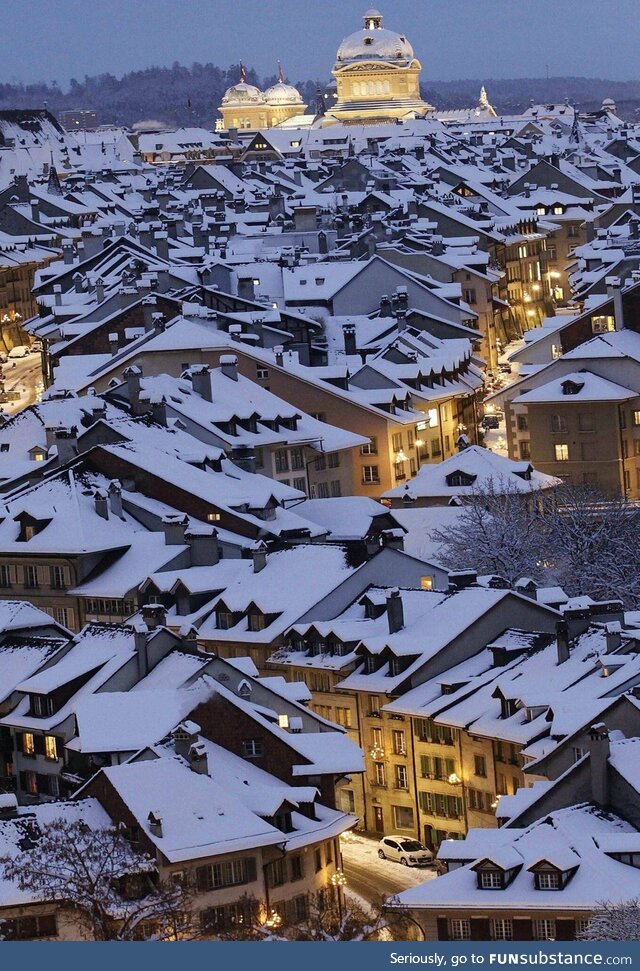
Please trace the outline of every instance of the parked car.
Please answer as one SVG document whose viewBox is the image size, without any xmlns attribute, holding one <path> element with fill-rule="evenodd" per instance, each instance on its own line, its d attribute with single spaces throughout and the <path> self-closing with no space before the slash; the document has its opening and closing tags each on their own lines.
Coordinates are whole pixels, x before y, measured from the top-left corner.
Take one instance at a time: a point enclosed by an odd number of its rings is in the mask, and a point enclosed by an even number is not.
<svg viewBox="0 0 640 971">
<path fill-rule="evenodd" d="M 31 348 L 26 345 L 17 345 L 11 349 L 9 353 L 9 359 L 23 358 L 27 356 L 31 353 Z"/>
<path fill-rule="evenodd" d="M 42 342 L 39 340 L 35 340 L 31 347 L 31 352 L 34 353 L 38 353 L 42 352 L 43 348 Z"/>
<path fill-rule="evenodd" d="M 382 859 L 387 859 L 396 861 L 406 866 L 423 866 L 433 862 L 433 853 L 419 841 L 409 838 L 396 835 L 382 838 L 379 845 L 378 856 Z"/>
</svg>

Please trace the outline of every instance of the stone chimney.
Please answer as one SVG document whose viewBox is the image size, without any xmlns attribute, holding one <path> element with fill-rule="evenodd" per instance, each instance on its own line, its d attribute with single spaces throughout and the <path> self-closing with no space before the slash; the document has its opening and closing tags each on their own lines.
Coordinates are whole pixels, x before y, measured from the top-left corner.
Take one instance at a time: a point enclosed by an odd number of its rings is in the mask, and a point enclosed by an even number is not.
<svg viewBox="0 0 640 971">
<path fill-rule="evenodd" d="M 260 540 L 251 547 L 253 563 L 253 573 L 259 573 L 266 567 L 267 561 L 267 547 L 265 543 Z"/>
<path fill-rule="evenodd" d="M 156 630 L 159 627 L 166 626 L 166 609 L 163 604 L 154 603 L 143 605 L 141 613 L 143 620 L 149 632 Z"/>
<path fill-rule="evenodd" d="M 609 803 L 608 761 L 610 752 L 610 744 L 608 731 L 603 722 L 590 726 L 589 740 L 591 787 L 591 795 L 592 801 L 602 808 L 606 808 Z"/>
<path fill-rule="evenodd" d="M 154 397 L 150 400 L 151 412 L 151 419 L 157 424 L 167 427 L 166 399 L 163 395 L 159 397 Z"/>
<path fill-rule="evenodd" d="M 117 333 L 113 332 L 108 335 L 109 344 L 109 348 L 111 356 L 117 355 L 119 348 L 119 338 Z"/>
<path fill-rule="evenodd" d="M 189 749 L 188 758 L 191 769 L 197 773 L 207 775 L 209 774 L 208 765 L 208 757 L 205 743 L 201 740 L 192 744 Z"/>
<path fill-rule="evenodd" d="M 96 488 L 94 491 L 94 505 L 96 514 L 107 521 L 109 518 L 109 505 L 107 493 L 104 489 Z"/>
<path fill-rule="evenodd" d="M 149 830 L 151 834 L 158 838 L 162 838 L 163 834 L 162 821 L 161 815 L 156 811 L 150 811 L 148 815 L 148 820 Z"/>
<path fill-rule="evenodd" d="M 168 515 L 162 518 L 162 527 L 164 532 L 166 545 L 186 545 L 186 540 L 185 536 L 189 521 L 187 515 Z"/>
<path fill-rule="evenodd" d="M 219 360 L 220 365 L 220 369 L 223 375 L 235 381 L 238 381 L 238 369 L 237 371 L 238 358 L 234 355 L 222 355 Z"/>
<path fill-rule="evenodd" d="M 144 412 L 146 408 L 142 407 L 140 400 L 142 370 L 139 366 L 134 365 L 125 369 L 123 373 L 123 377 L 127 385 L 127 392 L 132 412 L 135 416 Z"/>
<path fill-rule="evenodd" d="M 404 628 L 404 615 L 402 599 L 398 588 L 392 588 L 387 596 L 386 603 L 386 607 L 389 633 L 393 634 Z"/>
<path fill-rule="evenodd" d="M 96 298 L 98 303 L 102 303 L 105 298 L 105 284 L 103 279 L 100 277 L 95 280 Z"/>
<path fill-rule="evenodd" d="M 139 679 L 144 678 L 149 672 L 148 641 L 148 632 L 145 630 L 134 630 L 134 644 L 136 655 L 138 674 Z"/>
<path fill-rule="evenodd" d="M 158 258 L 166 262 L 169 260 L 168 232 L 156 232 L 154 238 L 155 251 Z"/>
<path fill-rule="evenodd" d="M 72 426 L 67 428 L 63 427 L 55 429 L 55 443 L 57 447 L 58 460 L 60 464 L 65 464 L 73 460 L 78 455 L 77 426 Z"/>
<path fill-rule="evenodd" d="M 557 664 L 561 664 L 569 660 L 570 654 L 570 642 L 568 624 L 566 620 L 561 620 L 556 623 Z"/>
<path fill-rule="evenodd" d="M 605 625 L 606 654 L 614 653 L 620 646 L 622 641 L 621 625 L 619 621 L 613 621 Z"/>
<path fill-rule="evenodd" d="M 625 328 L 621 281 L 619 277 L 614 276 L 606 277 L 607 296 L 613 300 L 614 310 L 615 330 L 620 331 Z"/>
<path fill-rule="evenodd" d="M 62 245 L 63 259 L 64 265 L 68 266 L 73 264 L 74 260 L 74 254 L 73 245 L 71 241 L 64 241 Z"/>
<path fill-rule="evenodd" d="M 153 330 L 153 316 L 157 303 L 156 296 L 147 296 L 142 300 L 143 317 L 144 329 L 147 334 Z"/>
<path fill-rule="evenodd" d="M 83 293 L 83 281 L 84 279 L 81 273 L 77 272 L 73 275 L 73 280 L 75 292 L 79 294 Z"/>
<path fill-rule="evenodd" d="M 351 356 L 357 354 L 356 339 L 356 329 L 353 323 L 346 323 L 342 326 L 344 342 L 344 348 L 346 355 Z"/>
<path fill-rule="evenodd" d="M 174 749 L 177 755 L 188 758 L 189 752 L 193 744 L 197 742 L 198 737 L 200 730 L 200 726 L 193 722 L 189 721 L 184 721 L 172 731 L 172 736 L 174 743 Z"/>
<path fill-rule="evenodd" d="M 109 485 L 108 490 L 109 506 L 113 515 L 121 519 L 123 518 L 122 491 L 120 480 L 112 480 Z"/>
<path fill-rule="evenodd" d="M 191 366 L 191 376 L 192 386 L 195 393 L 205 400 L 209 402 L 213 401 L 211 368 L 207 365 Z"/>
<path fill-rule="evenodd" d="M 220 557 L 220 552 L 218 540 L 218 532 L 214 527 L 202 526 L 195 530 L 187 530 L 185 533 L 185 539 L 188 543 L 190 548 L 190 566 L 206 566 L 218 564 Z"/>
<path fill-rule="evenodd" d="M 255 300 L 255 286 L 252 277 L 245 277 L 243 278 L 238 278 L 237 287 L 237 295 L 239 298 L 254 302 Z"/>
<path fill-rule="evenodd" d="M 62 304 L 62 288 L 60 284 L 53 285 L 54 301 L 55 306 L 60 307 Z"/>
</svg>

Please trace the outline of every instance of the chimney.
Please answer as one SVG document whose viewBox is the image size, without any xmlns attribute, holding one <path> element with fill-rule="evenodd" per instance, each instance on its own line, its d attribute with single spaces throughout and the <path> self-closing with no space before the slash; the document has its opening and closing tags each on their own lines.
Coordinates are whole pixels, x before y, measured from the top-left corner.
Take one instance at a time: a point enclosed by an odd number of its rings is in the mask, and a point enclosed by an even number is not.
<svg viewBox="0 0 640 971">
<path fill-rule="evenodd" d="M 201 740 L 192 744 L 189 750 L 188 757 L 189 763 L 192 770 L 200 774 L 208 775 L 208 760 L 205 742 Z"/>
<path fill-rule="evenodd" d="M 283 345 L 277 345 L 273 348 L 274 352 L 276 365 L 280 367 L 284 367 L 284 349 Z"/>
<path fill-rule="evenodd" d="M 156 232 L 154 237 L 156 256 L 167 263 L 169 259 L 169 255 L 168 236 L 167 232 Z"/>
<path fill-rule="evenodd" d="M 203 399 L 209 402 L 213 402 L 211 368 L 205 364 L 200 366 L 194 366 L 190 369 L 193 391 Z"/>
<path fill-rule="evenodd" d="M 614 310 L 615 330 L 618 331 L 624 330 L 624 310 L 622 296 L 621 282 L 619 277 L 612 276 L 606 278 L 607 296 L 613 300 Z"/>
<path fill-rule="evenodd" d="M 147 639 L 148 633 L 146 630 L 134 630 L 134 644 L 136 656 L 138 673 L 139 679 L 143 679 L 149 672 L 148 645 Z"/>
<path fill-rule="evenodd" d="M 219 360 L 220 365 L 220 369 L 223 375 L 235 381 L 238 381 L 238 373 L 237 368 L 238 360 L 235 355 L 222 355 Z"/>
<path fill-rule="evenodd" d="M 107 521 L 109 518 L 109 506 L 107 492 L 99 488 L 94 489 L 94 503 L 96 514 Z"/>
<path fill-rule="evenodd" d="M 589 740 L 591 787 L 591 795 L 592 801 L 602 808 L 606 808 L 609 803 L 608 762 L 610 751 L 610 744 L 608 732 L 603 722 L 591 726 L 589 734 Z"/>
<path fill-rule="evenodd" d="M 614 653 L 620 646 L 622 642 L 621 626 L 619 621 L 613 621 L 605 625 L 606 654 Z"/>
<path fill-rule="evenodd" d="M 185 538 L 189 545 L 190 551 L 190 566 L 208 566 L 217 564 L 220 558 L 220 554 L 217 531 L 214 527 L 200 526 L 196 529 L 190 529 L 185 532 Z"/>
<path fill-rule="evenodd" d="M 111 356 L 115 356 L 118 352 L 119 348 L 119 341 L 118 334 L 114 332 L 108 334 L 109 348 Z"/>
<path fill-rule="evenodd" d="M 265 543 L 260 540 L 251 547 L 253 563 L 253 573 L 259 573 L 265 568 L 267 561 L 267 547 Z"/>
<path fill-rule="evenodd" d="M 72 243 L 69 241 L 64 241 L 62 245 L 63 259 L 63 263 L 68 266 L 73 264 L 74 260 L 74 252 Z"/>
<path fill-rule="evenodd" d="M 570 654 L 570 642 L 568 624 L 566 620 L 561 620 L 556 623 L 557 662 L 557 664 L 561 664 L 569 660 Z"/>
<path fill-rule="evenodd" d="M 104 281 L 100 276 L 95 282 L 96 294 L 96 298 L 98 303 L 102 303 L 105 298 L 105 286 Z"/>
<path fill-rule="evenodd" d="M 158 838 L 162 838 L 163 834 L 162 823 L 162 816 L 156 811 L 149 811 L 148 818 L 149 830 L 151 834 Z"/>
<path fill-rule="evenodd" d="M 238 278 L 237 287 L 237 296 L 242 299 L 254 302 L 255 300 L 255 287 L 253 277 L 245 277 L 243 278 Z"/>
<path fill-rule="evenodd" d="M 156 630 L 159 627 L 166 626 L 166 608 L 161 604 L 153 603 L 142 606 L 142 618 L 149 632 Z"/>
<path fill-rule="evenodd" d="M 152 315 L 152 321 L 153 329 L 158 333 L 163 333 L 166 328 L 166 323 L 164 314 L 161 312 L 153 312 Z"/>
<path fill-rule="evenodd" d="M 389 593 L 386 600 L 386 605 L 389 633 L 393 634 L 404 628 L 404 616 L 402 599 L 398 588 L 393 588 Z"/>
<path fill-rule="evenodd" d="M 256 472 L 256 454 L 250 446 L 234 446 L 231 452 L 231 461 L 241 469 L 252 474 Z"/>
<path fill-rule="evenodd" d="M 162 522 L 162 526 L 165 537 L 165 545 L 186 545 L 185 534 L 190 521 L 186 515 L 168 515 L 163 517 Z"/>
<path fill-rule="evenodd" d="M 73 276 L 73 280 L 75 292 L 79 294 L 83 293 L 83 277 L 81 273 L 77 272 Z"/>
<path fill-rule="evenodd" d="M 60 464 L 65 464 L 73 460 L 78 455 L 77 430 L 77 426 L 72 426 L 68 428 L 61 427 L 55 430 L 55 443 L 57 447 L 58 460 Z"/>
<path fill-rule="evenodd" d="M 349 356 L 356 355 L 357 351 L 356 342 L 356 327 L 351 323 L 345 323 L 342 328 L 343 332 L 345 354 Z"/>
<path fill-rule="evenodd" d="M 150 401 L 151 411 L 151 419 L 157 424 L 167 427 L 166 400 L 163 394 L 158 398 L 154 396 Z"/>
<path fill-rule="evenodd" d="M 380 315 L 383 317 L 391 317 L 392 313 L 391 302 L 387 294 L 383 294 L 380 299 Z"/>
<path fill-rule="evenodd" d="M 132 413 L 137 415 L 142 413 L 145 409 L 141 408 L 140 399 L 142 369 L 136 365 L 132 365 L 124 370 L 123 377 L 127 385 L 127 393 L 131 407 Z"/>
<path fill-rule="evenodd" d="M 55 306 L 60 307 L 62 304 L 62 288 L 60 284 L 53 285 L 54 301 Z"/>
<path fill-rule="evenodd" d="M 391 549 L 404 550 L 404 531 L 401 529 L 386 529 L 381 532 L 382 545 L 387 548 Z"/>
<path fill-rule="evenodd" d="M 147 334 L 153 330 L 153 316 L 157 302 L 155 296 L 147 296 L 142 301 L 144 329 Z"/>
<path fill-rule="evenodd" d="M 109 485 L 108 490 L 109 506 L 112 513 L 117 517 L 123 519 L 122 492 L 121 483 L 117 480 L 112 480 Z"/>
<path fill-rule="evenodd" d="M 194 722 L 188 721 L 184 721 L 172 731 L 172 736 L 174 743 L 174 749 L 177 755 L 187 758 L 192 745 L 197 741 L 200 730 L 200 726 Z"/>
</svg>

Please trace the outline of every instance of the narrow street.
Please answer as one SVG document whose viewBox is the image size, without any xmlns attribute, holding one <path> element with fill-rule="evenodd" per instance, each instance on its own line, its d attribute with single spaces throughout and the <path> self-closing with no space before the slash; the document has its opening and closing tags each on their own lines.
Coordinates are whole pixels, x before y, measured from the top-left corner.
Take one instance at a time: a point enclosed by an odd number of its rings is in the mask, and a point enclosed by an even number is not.
<svg viewBox="0 0 640 971">
<path fill-rule="evenodd" d="M 352 838 L 341 840 L 344 873 L 347 879 L 347 888 L 372 905 L 379 905 L 384 898 L 391 897 L 404 890 L 435 878 L 436 874 L 434 868 L 407 867 L 395 861 L 380 859 L 378 855 L 378 841 L 360 834 L 353 834 Z"/>
<path fill-rule="evenodd" d="M 2 378 L 6 392 L 16 391 L 20 393 L 20 398 L 13 401 L 8 401 L 0 405 L 0 407 L 7 415 L 11 415 L 40 400 L 43 388 L 40 353 L 33 353 L 25 357 L 14 360 L 10 360 L 0 368 Z"/>
</svg>

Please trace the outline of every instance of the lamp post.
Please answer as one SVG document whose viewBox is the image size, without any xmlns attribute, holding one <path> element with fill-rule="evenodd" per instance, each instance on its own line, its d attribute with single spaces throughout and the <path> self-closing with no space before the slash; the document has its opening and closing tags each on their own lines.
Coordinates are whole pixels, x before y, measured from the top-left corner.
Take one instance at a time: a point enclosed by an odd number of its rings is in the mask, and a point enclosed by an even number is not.
<svg viewBox="0 0 640 971">
<path fill-rule="evenodd" d="M 331 875 L 331 883 L 336 891 L 339 916 L 341 922 L 343 918 L 342 889 L 347 883 L 347 879 L 342 869 L 338 869 Z"/>
</svg>

